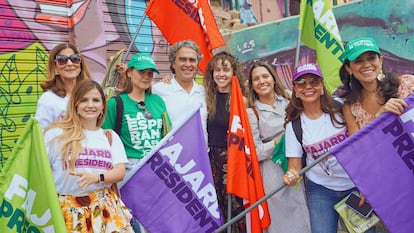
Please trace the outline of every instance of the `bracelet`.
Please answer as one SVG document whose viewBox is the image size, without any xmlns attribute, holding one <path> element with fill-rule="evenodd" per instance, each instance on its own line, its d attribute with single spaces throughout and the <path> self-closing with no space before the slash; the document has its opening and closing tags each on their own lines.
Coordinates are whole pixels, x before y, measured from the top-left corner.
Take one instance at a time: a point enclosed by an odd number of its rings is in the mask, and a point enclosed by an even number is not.
<svg viewBox="0 0 414 233">
<path fill-rule="evenodd" d="M 102 174 L 99 174 L 99 183 L 104 183 L 105 179 L 104 174 L 100 173 Z"/>
</svg>

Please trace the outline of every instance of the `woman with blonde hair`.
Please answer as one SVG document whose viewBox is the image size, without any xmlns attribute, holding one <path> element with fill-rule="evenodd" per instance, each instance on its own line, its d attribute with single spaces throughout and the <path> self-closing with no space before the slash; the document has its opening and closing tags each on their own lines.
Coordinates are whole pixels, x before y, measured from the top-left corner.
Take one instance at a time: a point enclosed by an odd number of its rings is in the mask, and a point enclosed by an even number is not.
<svg viewBox="0 0 414 233">
<path fill-rule="evenodd" d="M 67 109 L 67 113 L 62 120 L 57 121 L 46 128 L 44 138 L 47 152 L 66 225 L 68 232 L 99 232 L 104 233 L 115 232 L 133 232 L 130 222 L 132 216 L 118 195 L 111 188 L 112 184 L 123 180 L 125 173 L 125 164 L 128 163 L 123 145 L 118 135 L 111 131 L 105 131 L 100 128 L 105 117 L 106 103 L 105 96 L 101 87 L 97 82 L 90 80 L 81 80 L 74 88 Z"/>
</svg>

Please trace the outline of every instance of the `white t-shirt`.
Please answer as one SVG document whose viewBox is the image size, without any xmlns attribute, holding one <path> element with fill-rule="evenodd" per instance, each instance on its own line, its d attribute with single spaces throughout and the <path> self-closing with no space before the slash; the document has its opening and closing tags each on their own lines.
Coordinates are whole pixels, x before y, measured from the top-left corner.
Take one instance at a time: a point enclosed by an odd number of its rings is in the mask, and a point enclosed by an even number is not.
<svg viewBox="0 0 414 233">
<path fill-rule="evenodd" d="M 308 165 L 339 143 L 346 139 L 347 135 L 347 131 L 345 127 L 336 128 L 332 123 L 329 114 L 324 113 L 322 116 L 315 120 L 309 119 L 303 112 L 300 117 L 303 134 L 302 141 L 304 148 L 307 153 L 306 162 Z M 313 182 L 336 191 L 342 191 L 350 189 L 355 186 L 343 168 L 334 156 L 330 155 L 306 172 L 306 176 Z M 302 147 L 295 135 L 292 126 L 292 122 L 289 122 L 286 127 L 286 157 L 302 157 Z"/>
<path fill-rule="evenodd" d="M 42 129 L 46 128 L 48 126 L 54 122 L 63 118 L 66 113 L 67 107 L 69 100 L 69 96 L 66 96 L 63 98 L 57 95 L 51 91 L 45 91 L 40 97 L 37 104 L 37 109 L 35 114 L 35 118 L 37 119 L 40 124 Z"/>
<path fill-rule="evenodd" d="M 123 163 L 128 163 L 124 147 L 118 135 L 112 131 L 112 148 L 110 145 L 108 139 L 105 135 L 103 130 L 101 129 L 95 131 L 83 130 L 85 137 L 81 142 L 82 144 L 83 150 L 78 157 L 75 164 L 75 171 L 80 172 L 90 172 L 103 173 L 112 169 L 116 164 Z M 58 128 L 53 128 L 45 133 L 44 138 L 49 159 L 57 191 L 60 194 L 82 195 L 92 191 L 112 186 L 108 183 L 102 184 L 97 183 L 89 185 L 85 190 L 82 190 L 76 182 L 80 177 L 69 175 L 69 170 L 65 169 L 62 160 L 62 156 L 58 141 L 56 140 L 50 141 L 62 133 L 62 129 Z"/>
<path fill-rule="evenodd" d="M 200 113 L 203 126 L 203 130 L 206 142 L 207 144 L 207 130 L 206 126 L 207 118 L 207 111 L 206 102 L 205 91 L 203 86 L 193 81 L 193 85 L 192 90 L 188 94 L 181 86 L 173 77 L 170 84 L 160 82 L 152 86 L 152 92 L 162 97 L 166 105 L 168 114 L 170 118 L 173 128 L 182 121 L 185 113 L 201 105 Z"/>
</svg>

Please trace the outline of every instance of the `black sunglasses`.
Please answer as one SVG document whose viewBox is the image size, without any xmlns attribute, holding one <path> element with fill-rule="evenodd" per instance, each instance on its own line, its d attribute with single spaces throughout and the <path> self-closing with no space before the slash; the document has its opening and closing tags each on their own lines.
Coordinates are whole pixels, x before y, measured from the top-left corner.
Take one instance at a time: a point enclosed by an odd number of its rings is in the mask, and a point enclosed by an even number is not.
<svg viewBox="0 0 414 233">
<path fill-rule="evenodd" d="M 146 108 L 146 104 L 142 101 L 141 101 L 137 103 L 137 108 L 144 111 L 144 117 L 147 119 L 152 119 L 153 117 L 150 111 Z"/>
<path fill-rule="evenodd" d="M 60 65 L 65 65 L 68 61 L 69 60 L 74 64 L 80 64 L 81 60 L 80 54 L 73 54 L 69 56 L 59 54 L 57 55 L 56 56 L 55 61 Z"/>
</svg>

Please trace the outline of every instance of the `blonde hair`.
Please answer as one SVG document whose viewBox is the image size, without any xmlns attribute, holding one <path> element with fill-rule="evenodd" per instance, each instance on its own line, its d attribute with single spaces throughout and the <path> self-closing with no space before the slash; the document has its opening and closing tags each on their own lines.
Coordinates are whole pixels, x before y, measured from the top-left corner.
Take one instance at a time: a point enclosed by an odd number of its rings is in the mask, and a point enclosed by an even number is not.
<svg viewBox="0 0 414 233">
<path fill-rule="evenodd" d="M 51 140 L 55 143 L 55 141 L 59 143 L 59 148 L 62 153 L 62 158 L 64 162 L 64 168 L 75 168 L 75 162 L 79 154 L 83 149 L 81 144 L 81 140 L 86 137 L 84 136 L 82 124 L 76 109 L 80 102 L 83 97 L 90 91 L 94 89 L 98 90 L 101 96 L 103 105 L 102 114 L 97 118 L 96 126 L 100 127 L 104 121 L 106 109 L 106 102 L 104 93 L 99 83 L 92 80 L 83 80 L 78 82 L 74 89 L 71 97 L 68 104 L 67 108 L 67 112 L 62 120 L 55 122 L 45 129 L 45 132 L 53 128 L 60 128 L 64 131 L 58 136 Z"/>
</svg>

